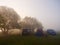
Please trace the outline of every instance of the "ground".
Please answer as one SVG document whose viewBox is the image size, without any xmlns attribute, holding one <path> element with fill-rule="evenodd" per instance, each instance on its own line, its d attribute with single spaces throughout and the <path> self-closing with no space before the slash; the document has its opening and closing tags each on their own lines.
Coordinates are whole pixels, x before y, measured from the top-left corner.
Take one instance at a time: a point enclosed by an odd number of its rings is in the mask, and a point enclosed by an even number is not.
<svg viewBox="0 0 60 45">
<path fill-rule="evenodd" d="M 16 36 L 12 36 L 0 37 L 0 45 L 60 45 L 60 35 L 56 35 L 55 37 L 53 36 L 42 37 L 30 36 L 22 36 L 18 35 Z"/>
</svg>

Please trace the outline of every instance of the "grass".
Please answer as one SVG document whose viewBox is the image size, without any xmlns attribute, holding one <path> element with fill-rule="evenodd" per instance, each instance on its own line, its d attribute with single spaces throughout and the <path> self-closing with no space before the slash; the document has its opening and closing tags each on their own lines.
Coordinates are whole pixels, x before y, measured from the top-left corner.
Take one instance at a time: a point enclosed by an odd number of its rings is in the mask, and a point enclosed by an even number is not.
<svg viewBox="0 0 60 45">
<path fill-rule="evenodd" d="M 18 36 L 12 36 L 0 37 L 0 45 L 60 45 L 60 37 L 59 39 L 60 36 L 54 36 L 56 37 L 50 36 L 46 37 L 42 37 L 30 36 L 22 36 L 16 35 Z"/>
</svg>

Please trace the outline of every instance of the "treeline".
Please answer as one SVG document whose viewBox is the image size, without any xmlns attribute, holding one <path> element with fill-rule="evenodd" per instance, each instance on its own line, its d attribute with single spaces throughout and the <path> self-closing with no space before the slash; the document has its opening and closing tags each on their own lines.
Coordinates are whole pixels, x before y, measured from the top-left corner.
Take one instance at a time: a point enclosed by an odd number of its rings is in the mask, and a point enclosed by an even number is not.
<svg viewBox="0 0 60 45">
<path fill-rule="evenodd" d="M 14 9 L 4 6 L 0 6 L 0 29 L 5 33 L 3 34 L 7 34 L 10 29 L 27 29 L 25 28 L 29 29 L 33 30 L 32 31 L 37 28 L 39 28 L 43 29 L 43 27 L 41 23 L 42 22 L 40 22 L 35 18 L 26 16 L 24 19 L 20 19 L 22 18 L 16 13 Z"/>
</svg>

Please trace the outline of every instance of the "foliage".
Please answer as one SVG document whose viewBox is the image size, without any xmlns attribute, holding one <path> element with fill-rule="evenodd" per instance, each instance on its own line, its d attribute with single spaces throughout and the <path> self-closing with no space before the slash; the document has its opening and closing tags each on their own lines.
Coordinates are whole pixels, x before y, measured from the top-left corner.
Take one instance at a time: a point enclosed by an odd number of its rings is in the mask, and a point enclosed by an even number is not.
<svg viewBox="0 0 60 45">
<path fill-rule="evenodd" d="M 7 33 L 9 29 L 18 29 L 23 28 L 21 29 L 27 28 L 33 30 L 36 28 L 40 28 L 43 29 L 43 27 L 41 23 L 42 22 L 40 22 L 35 18 L 29 17 L 25 17 L 21 22 L 20 20 L 20 16 L 16 13 L 14 9 L 8 7 L 2 6 L 0 6 L 0 27 L 4 28 L 4 31 L 8 30 L 7 31 Z M 3 24 L 2 25 L 2 23 L 3 23 Z"/>
<path fill-rule="evenodd" d="M 4 6 L 0 6 L 0 26 L 1 30 L 5 33 L 8 33 L 8 30 L 12 28 L 12 29 L 15 28 L 20 28 L 19 23 L 18 25 L 18 21 L 20 21 L 20 17 L 19 16 L 15 11 L 14 9 Z M 2 30 L 2 28 L 3 28 L 3 29 Z"/>
<path fill-rule="evenodd" d="M 0 15 L 0 28 L 5 28 L 6 24 L 6 19 Z"/>
<path fill-rule="evenodd" d="M 35 18 L 29 17 L 25 17 L 20 23 L 23 29 L 24 28 L 32 29 L 32 30 L 36 28 L 41 28 L 42 30 L 43 27 L 41 23 Z"/>
<path fill-rule="evenodd" d="M 11 27 L 12 29 L 15 25 L 16 27 L 18 26 L 18 21 L 20 21 L 20 16 L 15 11 L 14 9 L 5 6 L 0 6 L 0 14 L 6 20 L 6 24 L 5 24 L 6 25 L 5 27 L 8 29 Z M 2 10 L 2 11 L 1 11 Z M 10 25 L 11 24 L 11 25 Z M 17 26 L 16 25 L 17 25 Z"/>
</svg>

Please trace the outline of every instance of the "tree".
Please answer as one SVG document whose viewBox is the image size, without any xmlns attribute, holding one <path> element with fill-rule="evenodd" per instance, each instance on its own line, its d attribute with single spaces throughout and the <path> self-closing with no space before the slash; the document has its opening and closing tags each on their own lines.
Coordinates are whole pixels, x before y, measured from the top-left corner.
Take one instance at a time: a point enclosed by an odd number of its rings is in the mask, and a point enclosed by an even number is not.
<svg viewBox="0 0 60 45">
<path fill-rule="evenodd" d="M 0 14 L 0 28 L 2 28 L 5 23 L 3 18 Z"/>
<path fill-rule="evenodd" d="M 7 26 L 8 29 L 20 29 L 21 27 L 18 22 L 12 22 L 14 21 L 10 22 L 9 23 Z M 8 28 L 8 26 L 9 26 L 9 27 Z"/>
<path fill-rule="evenodd" d="M 1 30 L 5 33 L 6 29 L 5 31 L 6 27 L 6 22 L 7 20 L 3 17 L 0 15 L 0 26 Z M 4 29 L 4 30 L 3 31 L 3 29 Z"/>
<path fill-rule="evenodd" d="M 0 6 L 0 17 L 1 19 L 0 20 L 1 22 L 0 22 L 0 27 L 4 27 L 4 31 L 8 32 L 9 29 L 17 27 L 19 24 L 18 21 L 20 21 L 20 16 L 17 14 L 14 9 L 5 6 Z M 12 27 L 10 28 L 10 27 Z M 6 21 L 5 21 L 6 20 Z M 2 23 L 3 23 L 3 24 Z M 1 26 L 2 25 L 2 26 Z M 4 26 L 3 26 L 4 25 Z"/>
<path fill-rule="evenodd" d="M 43 27 L 41 23 L 35 18 L 30 17 L 26 17 L 21 21 L 20 25 L 21 23 L 22 28 L 28 28 L 34 30 L 35 28 L 39 28 L 43 29 Z"/>
</svg>

